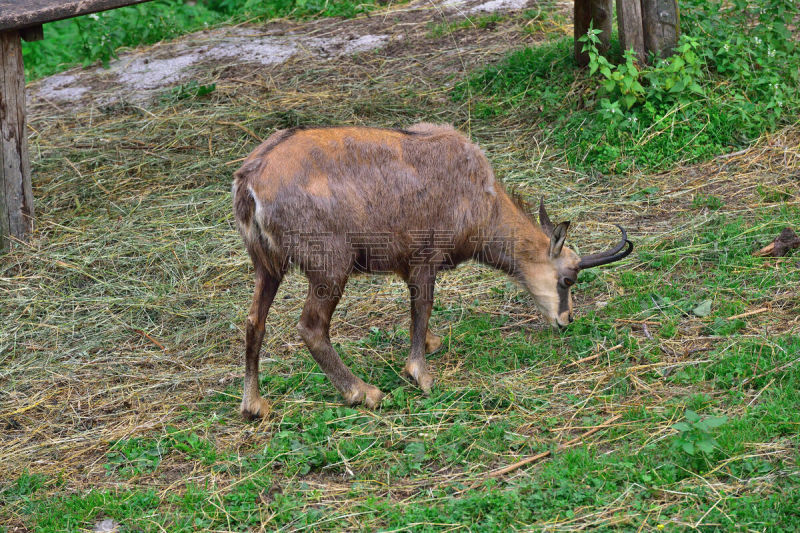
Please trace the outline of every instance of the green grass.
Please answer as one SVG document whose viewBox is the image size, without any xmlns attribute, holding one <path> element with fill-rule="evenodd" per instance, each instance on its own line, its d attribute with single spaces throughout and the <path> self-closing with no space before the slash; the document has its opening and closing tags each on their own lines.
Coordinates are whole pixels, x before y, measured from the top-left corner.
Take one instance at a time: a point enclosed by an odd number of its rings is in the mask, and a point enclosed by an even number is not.
<svg viewBox="0 0 800 533">
<path fill-rule="evenodd" d="M 623 99 L 627 87 L 604 88 L 601 73 L 576 72 L 571 56 L 572 38 L 514 52 L 499 64 L 487 68 L 453 90 L 454 101 L 468 101 L 479 119 L 517 114 L 539 125 L 541 141 L 560 148 L 574 169 L 606 173 L 623 173 L 641 170 L 662 170 L 681 162 L 690 163 L 745 146 L 767 130 L 795 121 L 800 111 L 800 55 L 797 43 L 787 29 L 800 14 L 796 4 L 782 0 L 765 0 L 745 7 L 743 2 L 725 8 L 710 0 L 690 0 L 680 5 L 684 43 L 691 43 L 693 51 L 641 71 L 637 78 L 645 87 L 627 103 Z M 620 60 L 619 42 L 613 39 L 610 56 Z"/>
<path fill-rule="evenodd" d="M 496 13 L 479 16 L 472 18 L 468 17 L 462 20 L 455 22 L 444 22 L 431 25 L 429 36 L 433 38 L 439 38 L 465 29 L 476 28 L 485 30 L 494 28 L 500 22 L 504 20 L 506 16 Z"/>
<path fill-rule="evenodd" d="M 171 470 L 163 464 L 186 463 L 216 473 L 201 484 L 189 483 L 182 492 L 157 492 L 144 488 L 91 490 L 87 493 L 58 495 L 58 480 L 26 473 L 4 489 L 3 498 L 38 531 L 73 531 L 109 516 L 133 530 L 244 529 L 266 523 L 269 528 L 340 530 L 359 524 L 389 530 L 436 531 L 449 525 L 484 531 L 505 531 L 530 525 L 591 523 L 590 509 L 628 509 L 612 529 L 635 530 L 640 519 L 650 525 L 706 522 L 710 529 L 792 531 L 800 521 L 800 480 L 796 471 L 800 382 L 796 370 L 800 349 L 800 337 L 794 334 L 765 337 L 741 336 L 739 330 L 718 332 L 716 324 L 732 314 L 767 300 L 776 288 L 800 285 L 800 272 L 787 263 L 753 280 L 752 272 L 763 269 L 763 260 L 750 255 L 747 242 L 773 234 L 776 228 L 800 217 L 800 210 L 794 207 L 779 211 L 767 210 L 752 222 L 721 216 L 708 220 L 694 237 L 640 251 L 638 274 L 626 270 L 619 275 L 624 294 L 612 298 L 602 312 L 585 312 L 566 333 L 502 331 L 508 319 L 484 314 L 479 301 L 451 329 L 449 359 L 465 361 L 463 371 L 509 382 L 493 388 L 481 388 L 480 381 L 439 387 L 427 398 L 398 378 L 386 361 L 361 370 L 367 378 L 392 393 L 378 414 L 340 406 L 325 377 L 306 356 L 262 374 L 261 390 L 284 412 L 268 424 L 269 437 L 232 453 L 216 445 L 214 436 L 230 423 L 239 424 L 233 397 L 240 391 L 238 381 L 223 394 L 187 409 L 181 417 L 193 425 L 111 443 L 105 465 L 109 481 L 157 479 Z M 666 402 L 638 394 L 628 368 L 660 360 L 657 342 L 614 323 L 614 317 L 659 321 L 706 331 L 716 339 L 699 364 L 678 365 L 679 371 L 664 376 L 657 369 L 633 374 L 637 382 L 665 391 L 675 388 Z M 607 431 L 597 445 L 562 451 L 515 479 L 483 482 L 476 465 L 498 465 L 554 448 L 555 430 L 583 409 L 575 425 L 590 427 L 602 422 L 602 407 L 632 401 L 641 406 L 628 409 L 624 425 Z M 538 382 L 538 375 L 570 380 L 565 365 L 592 352 L 597 343 L 624 345 L 607 358 L 615 373 L 589 397 L 551 391 L 551 381 Z M 689 408 L 702 414 L 731 413 L 723 424 L 708 431 L 714 438 L 713 451 L 686 453 L 670 428 Z M 374 331 L 362 340 L 338 345 L 344 356 L 372 347 L 405 353 L 408 333 Z M 315 476 L 350 488 L 334 497 L 312 482 Z M 701 318 L 690 313 L 699 299 L 713 300 L 712 312 Z M 579 291 L 590 294 L 599 290 L 603 275 L 582 280 Z M 748 478 L 761 487 L 758 495 L 739 487 L 738 480 Z M 451 320 L 453 312 L 439 305 L 433 318 Z M 326 501 L 351 500 L 343 512 Z M 290 408 L 292 399 L 311 403 L 306 409 Z M 699 255 L 693 251 L 714 244 L 717 251 Z M 390 486 L 405 494 L 399 506 Z M 709 489 L 701 478 L 729 489 Z M 761 454 L 759 446 L 775 447 L 774 454 Z M 532 416 L 540 422 L 526 430 Z"/>
<path fill-rule="evenodd" d="M 150 2 L 44 24 L 45 39 L 37 42 L 23 42 L 23 58 L 27 79 L 31 80 L 46 76 L 77 65 L 107 64 L 120 48 L 150 44 L 220 24 L 248 21 L 254 22 L 283 17 L 303 19 L 318 16 L 330 16 L 351 17 L 377 7 L 375 0 L 354 1 L 340 0 L 330 2 L 315 0 L 248 0 L 243 2 L 228 0 L 200 0 L 196 2 L 185 2 L 181 0 L 157 0 Z"/>
</svg>

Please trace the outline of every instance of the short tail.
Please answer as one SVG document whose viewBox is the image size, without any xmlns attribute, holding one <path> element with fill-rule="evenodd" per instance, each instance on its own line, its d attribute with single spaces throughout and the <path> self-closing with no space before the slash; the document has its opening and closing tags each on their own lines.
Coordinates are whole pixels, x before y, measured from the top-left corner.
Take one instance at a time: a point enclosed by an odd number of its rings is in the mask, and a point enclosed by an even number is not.
<svg viewBox="0 0 800 533">
<path fill-rule="evenodd" d="M 232 188 L 233 208 L 236 225 L 255 267 L 264 267 L 272 276 L 281 276 L 286 270 L 285 255 L 274 237 L 267 232 L 263 230 L 257 216 L 256 201 L 247 179 L 253 171 L 250 164 L 246 164 L 235 173 Z"/>
</svg>

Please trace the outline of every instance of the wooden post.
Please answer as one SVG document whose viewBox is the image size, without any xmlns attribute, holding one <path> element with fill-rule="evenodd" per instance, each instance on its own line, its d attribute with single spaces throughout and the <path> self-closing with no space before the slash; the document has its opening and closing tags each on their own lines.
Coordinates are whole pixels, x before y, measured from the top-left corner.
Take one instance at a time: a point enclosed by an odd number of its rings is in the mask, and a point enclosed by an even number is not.
<svg viewBox="0 0 800 533">
<path fill-rule="evenodd" d="M 586 34 L 591 23 L 593 28 L 603 30 L 600 35 L 601 45 L 600 52 L 605 53 L 609 47 L 613 18 L 613 0 L 574 0 L 574 53 L 576 61 L 580 66 L 586 66 L 588 62 L 588 54 L 580 52 L 584 44 L 577 40 Z"/>
<path fill-rule="evenodd" d="M 641 0 L 642 16 L 644 32 L 644 42 L 647 53 L 651 52 L 657 56 L 665 57 L 671 54 L 673 49 L 677 43 L 680 32 L 679 27 L 679 12 L 677 0 Z"/>
<path fill-rule="evenodd" d="M 0 252 L 10 250 L 14 238 L 24 240 L 32 230 L 34 214 L 30 164 L 28 152 L 25 109 L 25 86 L 20 35 L 18 30 L 0 31 Z"/>
<path fill-rule="evenodd" d="M 641 6 L 638 0 L 616 0 L 618 25 L 621 46 L 623 51 L 633 49 L 639 62 L 645 63 L 647 59 L 645 50 Z"/>
</svg>

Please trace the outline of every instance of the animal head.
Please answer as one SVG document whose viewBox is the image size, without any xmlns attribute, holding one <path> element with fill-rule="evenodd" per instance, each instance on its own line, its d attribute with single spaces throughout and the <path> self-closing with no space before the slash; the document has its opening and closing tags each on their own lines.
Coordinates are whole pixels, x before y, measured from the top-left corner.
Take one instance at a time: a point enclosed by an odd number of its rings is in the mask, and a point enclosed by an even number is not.
<svg viewBox="0 0 800 533">
<path fill-rule="evenodd" d="M 607 264 L 625 258 L 633 249 L 633 244 L 627 240 L 627 233 L 621 226 L 617 226 L 623 235 L 616 246 L 606 251 L 581 257 L 564 245 L 570 221 L 553 224 L 549 218 L 542 199 L 539 209 L 539 220 L 541 229 L 548 240 L 547 249 L 538 253 L 539 261 L 522 262 L 521 273 L 524 284 L 534 298 L 537 306 L 551 325 L 555 327 L 565 327 L 574 320 L 571 288 L 577 281 L 578 274 L 581 270 Z"/>
</svg>

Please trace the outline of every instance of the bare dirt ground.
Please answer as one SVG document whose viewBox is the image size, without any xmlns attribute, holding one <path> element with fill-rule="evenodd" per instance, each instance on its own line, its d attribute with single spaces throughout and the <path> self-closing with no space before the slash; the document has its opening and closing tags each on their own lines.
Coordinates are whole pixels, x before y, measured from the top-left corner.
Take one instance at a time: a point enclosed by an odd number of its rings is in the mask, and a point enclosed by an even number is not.
<svg viewBox="0 0 800 533">
<path fill-rule="evenodd" d="M 453 55 L 477 61 L 490 59 L 494 53 L 513 45 L 510 39 L 519 37 L 518 32 L 461 32 L 447 40 L 446 46 L 431 46 L 425 37 L 434 25 L 468 23 L 490 13 L 518 13 L 531 6 L 551 14 L 557 10 L 568 14 L 569 2 L 538 2 L 523 0 L 496 0 L 485 2 L 473 0 L 452 0 L 443 2 L 413 2 L 353 20 L 324 19 L 303 23 L 276 21 L 260 26 L 246 25 L 199 32 L 180 39 L 123 53 L 106 68 L 76 69 L 41 80 L 30 87 L 30 106 L 48 104 L 62 110 L 76 106 L 100 106 L 121 102 L 150 102 L 166 89 L 188 81 L 204 84 L 231 77 L 232 72 L 264 73 L 278 67 L 281 74 L 285 73 L 285 63 L 293 63 L 305 69 L 316 63 L 351 61 L 350 55 L 385 48 L 384 55 L 404 60 L 408 67 L 434 66 L 437 72 L 446 74 L 461 71 L 469 65 L 456 61 L 454 67 L 442 70 L 442 58 Z M 436 54 L 437 62 L 415 60 L 414 51 Z M 517 46 L 534 42 L 531 37 L 517 42 Z M 418 76 L 428 78 L 429 73 L 421 69 Z M 483 57 L 474 53 L 477 48 L 484 49 Z"/>
</svg>

